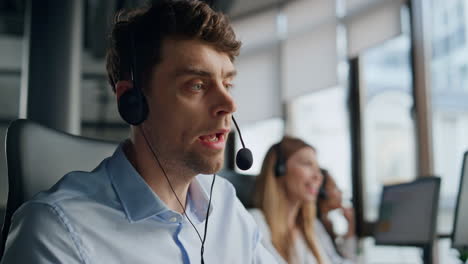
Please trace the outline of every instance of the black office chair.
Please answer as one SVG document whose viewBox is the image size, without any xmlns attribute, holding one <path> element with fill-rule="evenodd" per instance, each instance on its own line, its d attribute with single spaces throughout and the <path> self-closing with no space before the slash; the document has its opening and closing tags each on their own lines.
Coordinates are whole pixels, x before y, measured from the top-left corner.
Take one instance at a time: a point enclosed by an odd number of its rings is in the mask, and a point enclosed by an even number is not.
<svg viewBox="0 0 468 264">
<path fill-rule="evenodd" d="M 218 174 L 224 178 L 230 181 L 233 185 L 235 187 L 237 196 L 242 203 L 246 208 L 254 208 L 253 200 L 253 196 L 255 187 L 255 176 L 246 174 L 241 174 L 231 170 L 224 170 L 218 173 Z"/>
<path fill-rule="evenodd" d="M 7 131 L 6 138 L 6 151 L 8 174 L 8 197 L 3 226 L 1 234 L 0 249 L 0 261 L 4 253 L 5 245 L 11 222 L 11 218 L 13 214 L 20 205 L 34 196 L 38 192 L 49 189 L 53 185 L 64 175 L 68 172 L 77 170 L 84 171 L 89 171 L 93 169 L 105 158 L 112 155 L 117 146 L 115 142 L 97 140 L 68 134 L 48 128 L 25 119 L 18 119 L 10 124 Z"/>
</svg>

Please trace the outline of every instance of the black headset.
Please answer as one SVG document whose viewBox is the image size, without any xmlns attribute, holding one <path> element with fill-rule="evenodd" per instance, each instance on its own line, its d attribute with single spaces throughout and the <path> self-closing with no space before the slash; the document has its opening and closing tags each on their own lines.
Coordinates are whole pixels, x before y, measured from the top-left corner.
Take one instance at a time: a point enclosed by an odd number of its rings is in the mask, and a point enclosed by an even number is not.
<svg viewBox="0 0 468 264">
<path fill-rule="evenodd" d="M 118 100 L 118 109 L 119 113 L 125 122 L 132 125 L 137 126 L 143 123 L 148 117 L 149 110 L 147 100 L 143 93 L 143 90 L 139 81 L 139 74 L 135 41 L 134 36 L 129 24 L 126 22 L 121 22 L 125 24 L 130 43 L 130 60 L 130 65 L 129 69 L 131 80 L 133 83 L 133 87 L 125 91 Z M 187 218 L 199 236 L 202 244 L 201 247 L 201 263 L 204 264 L 204 257 L 203 257 L 206 234 L 208 227 L 208 220 L 213 188 L 216 174 L 213 175 L 213 179 L 210 190 L 210 196 L 206 216 L 205 227 L 203 237 L 202 239 L 198 230 L 193 224 L 189 217 L 185 213 L 185 208 L 182 204 L 172 188 L 172 186 L 152 147 L 149 143 L 143 131 L 143 135 L 147 143 L 170 185 L 173 192 L 179 202 L 184 209 L 184 213 Z M 253 160 L 251 151 L 245 147 L 240 130 L 233 116 L 232 119 L 233 120 L 239 135 L 243 148 L 239 150 L 236 156 L 236 163 L 239 168 L 243 170 L 247 170 L 251 167 Z"/>
<path fill-rule="evenodd" d="M 120 22 L 124 23 L 130 40 L 130 59 L 129 57 L 130 65 L 129 69 L 131 80 L 133 83 L 133 88 L 127 90 L 122 94 L 118 100 L 118 110 L 120 115 L 125 122 L 131 125 L 137 126 L 143 123 L 148 117 L 149 110 L 147 101 L 140 83 L 138 74 L 139 72 L 137 67 L 138 65 L 135 41 L 129 22 Z M 231 115 L 240 139 L 242 147 L 236 154 L 236 164 L 239 169 L 243 170 L 247 170 L 252 166 L 253 158 L 251 151 L 247 148 L 245 146 L 240 129 L 233 115 Z"/>
<path fill-rule="evenodd" d="M 145 97 L 143 93 L 142 87 L 140 87 L 139 76 L 136 76 L 139 72 L 137 68 L 138 64 L 137 57 L 135 53 L 136 51 L 135 42 L 133 34 L 129 24 L 127 24 L 126 27 L 128 31 L 128 35 L 130 39 L 130 46 L 129 50 L 130 56 L 130 74 L 131 80 L 133 84 L 133 88 L 127 90 L 122 94 L 118 100 L 118 109 L 119 113 L 125 122 L 132 125 L 137 126 L 144 122 L 147 119 L 149 110 L 148 109 L 148 105 Z"/>
<path fill-rule="evenodd" d="M 126 28 L 128 31 L 127 35 L 130 39 L 130 59 L 129 57 L 130 65 L 129 69 L 131 80 L 133 83 L 133 88 L 129 89 L 122 94 L 118 100 L 118 109 L 119 113 L 125 122 L 132 125 L 137 126 L 143 123 L 148 117 L 149 110 L 146 98 L 143 93 L 143 90 L 140 83 L 138 74 L 139 72 L 137 67 L 138 65 L 136 50 L 135 39 L 129 24 L 126 22 L 121 22 L 126 24 Z M 233 115 L 232 119 L 238 132 L 242 147 L 236 154 L 236 166 L 242 170 L 247 170 L 252 166 L 253 158 L 251 151 L 247 148 L 245 146 L 240 129 Z"/>
<path fill-rule="evenodd" d="M 281 148 L 281 141 L 280 141 L 273 147 L 275 150 L 277 159 L 276 160 L 274 168 L 275 176 L 278 177 L 285 175 L 286 171 L 286 162 L 284 159 Z"/>
<path fill-rule="evenodd" d="M 326 200 L 328 199 L 328 195 L 326 189 L 326 185 L 328 177 L 328 173 L 326 169 L 320 168 L 321 174 L 322 172 L 323 178 L 322 183 L 319 189 L 318 198 L 322 200 Z"/>
</svg>

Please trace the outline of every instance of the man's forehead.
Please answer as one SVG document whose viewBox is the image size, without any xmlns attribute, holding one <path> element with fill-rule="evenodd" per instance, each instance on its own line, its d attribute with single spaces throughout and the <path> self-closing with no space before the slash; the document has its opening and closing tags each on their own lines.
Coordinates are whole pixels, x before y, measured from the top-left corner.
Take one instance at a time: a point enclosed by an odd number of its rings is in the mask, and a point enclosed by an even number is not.
<svg viewBox="0 0 468 264">
<path fill-rule="evenodd" d="M 161 61 L 162 64 L 170 64 L 171 68 L 179 73 L 201 72 L 209 72 L 213 74 L 217 74 L 235 76 L 236 72 L 235 67 L 227 53 L 216 50 L 211 44 L 198 40 L 186 40 L 168 39 L 163 42 Z"/>
</svg>

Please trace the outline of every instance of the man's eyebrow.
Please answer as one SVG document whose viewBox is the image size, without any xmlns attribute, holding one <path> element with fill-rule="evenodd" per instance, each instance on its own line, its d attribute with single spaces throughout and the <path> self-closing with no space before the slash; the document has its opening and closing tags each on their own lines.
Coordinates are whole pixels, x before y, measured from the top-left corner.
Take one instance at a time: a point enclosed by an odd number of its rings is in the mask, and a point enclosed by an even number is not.
<svg viewBox="0 0 468 264">
<path fill-rule="evenodd" d="M 188 75 L 193 75 L 203 77 L 207 77 L 209 78 L 213 76 L 214 75 L 210 72 L 203 70 L 195 68 L 182 68 L 177 70 L 176 69 L 175 76 L 176 78 L 181 76 Z M 235 76 L 236 76 L 237 72 L 235 69 L 224 74 L 223 78 L 231 78 Z"/>
<path fill-rule="evenodd" d="M 212 75 L 210 72 L 195 68 L 180 68 L 175 71 L 175 77 L 178 77 L 186 75 L 194 75 L 204 77 L 211 77 Z"/>
<path fill-rule="evenodd" d="M 224 76 L 224 78 L 232 78 L 236 76 L 237 75 L 237 71 L 235 70 L 234 70 L 227 72 Z"/>
</svg>

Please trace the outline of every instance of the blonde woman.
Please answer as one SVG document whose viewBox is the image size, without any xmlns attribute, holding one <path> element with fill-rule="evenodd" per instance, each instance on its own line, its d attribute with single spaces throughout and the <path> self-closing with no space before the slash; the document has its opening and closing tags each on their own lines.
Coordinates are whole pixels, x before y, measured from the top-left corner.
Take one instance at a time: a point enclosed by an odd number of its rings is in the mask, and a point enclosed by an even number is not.
<svg viewBox="0 0 468 264">
<path fill-rule="evenodd" d="M 330 263 L 324 251 L 318 242 L 314 231 L 316 216 L 316 201 L 322 180 L 322 176 L 317 161 L 315 149 L 300 139 L 285 136 L 280 142 L 272 146 L 267 153 L 262 166 L 261 172 L 257 179 L 254 201 L 257 208 L 250 211 L 262 232 L 264 246 L 277 258 L 280 263 L 311 263 L 326 264 Z"/>
</svg>

